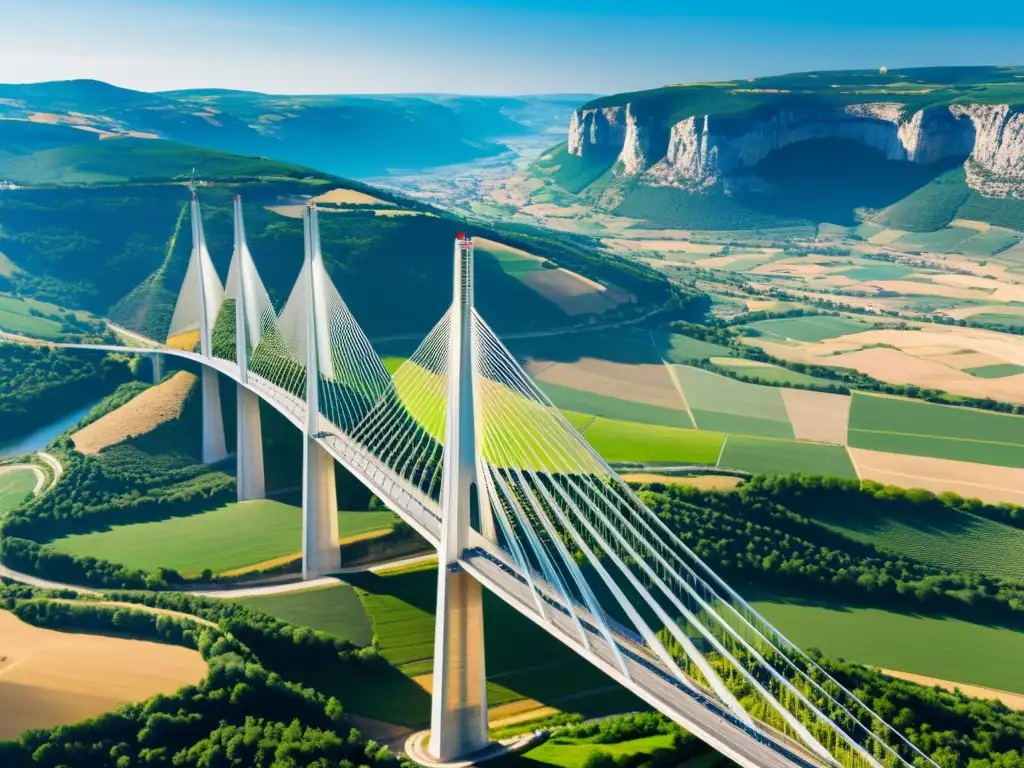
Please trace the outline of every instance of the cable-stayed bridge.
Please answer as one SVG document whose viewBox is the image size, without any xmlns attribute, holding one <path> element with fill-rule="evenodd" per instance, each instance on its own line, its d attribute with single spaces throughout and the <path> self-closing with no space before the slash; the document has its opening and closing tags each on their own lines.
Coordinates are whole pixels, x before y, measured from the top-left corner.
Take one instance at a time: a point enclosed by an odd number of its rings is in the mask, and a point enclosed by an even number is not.
<svg viewBox="0 0 1024 768">
<path fill-rule="evenodd" d="M 165 343 L 137 339 L 139 354 L 179 356 L 202 364 L 203 461 L 226 459 L 218 373 L 237 385 L 237 474 L 240 501 L 264 496 L 259 399 L 283 413 L 304 435 L 302 576 L 314 578 L 339 569 L 334 464 L 339 462 L 439 551 L 430 753 L 441 762 L 471 755 L 488 744 L 482 590 L 486 588 L 628 689 L 742 766 L 932 766 L 932 761 L 766 621 L 687 547 L 598 455 L 535 385 L 474 307 L 473 241 L 460 235 L 454 245 L 453 302 L 412 356 L 390 376 L 324 268 L 315 205 L 304 214 L 304 264 L 285 304 L 274 307 L 247 247 L 240 199 L 235 199 L 235 248 L 223 285 L 207 250 L 198 200 L 192 195 L 193 248 Z M 124 351 L 124 347 L 64 345 Z"/>
</svg>

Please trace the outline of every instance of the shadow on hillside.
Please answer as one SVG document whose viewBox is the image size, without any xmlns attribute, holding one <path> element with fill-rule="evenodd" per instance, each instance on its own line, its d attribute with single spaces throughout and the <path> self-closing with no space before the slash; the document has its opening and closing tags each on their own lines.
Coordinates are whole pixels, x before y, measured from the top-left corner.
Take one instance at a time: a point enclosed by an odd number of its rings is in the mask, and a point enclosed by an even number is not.
<svg viewBox="0 0 1024 768">
<path fill-rule="evenodd" d="M 924 165 L 886 160 L 883 153 L 858 142 L 838 139 L 822 139 L 799 142 L 775 151 L 752 169 L 752 174 L 770 184 L 773 189 L 763 193 L 747 192 L 737 196 L 747 208 L 788 219 L 801 219 L 851 226 L 859 222 L 857 209 L 880 209 L 896 203 L 952 168 L 963 164 L 966 157 L 951 158 Z"/>
<path fill-rule="evenodd" d="M 631 365 L 651 364 L 660 365 L 662 361 L 659 351 L 653 344 L 650 330 L 642 328 L 625 327 L 604 331 L 588 331 L 525 339 L 512 339 L 505 342 L 510 351 L 521 361 L 529 360 L 568 363 L 576 362 L 583 358 L 590 358 Z"/>
</svg>

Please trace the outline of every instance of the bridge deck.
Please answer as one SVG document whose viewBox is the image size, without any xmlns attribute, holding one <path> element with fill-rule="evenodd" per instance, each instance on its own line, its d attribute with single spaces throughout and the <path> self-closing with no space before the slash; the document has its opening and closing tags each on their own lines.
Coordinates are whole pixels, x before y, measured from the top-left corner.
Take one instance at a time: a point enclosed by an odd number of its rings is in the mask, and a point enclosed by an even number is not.
<svg viewBox="0 0 1024 768">
<path fill-rule="evenodd" d="M 819 762 L 802 751 L 798 752 L 780 737 L 746 726 L 693 680 L 676 678 L 642 643 L 619 630 L 613 633 L 616 648 L 612 648 L 585 607 L 562 605 L 556 591 L 534 579 L 548 608 L 542 617 L 525 578 L 497 546 L 474 533 L 472 545 L 459 564 L 493 593 L 628 689 L 732 760 L 750 768 L 780 768 L 797 765 L 803 768 L 817 768 Z M 320 414 L 314 439 L 435 548 L 440 543 L 440 506 L 348 437 L 343 431 Z M 304 400 L 250 371 L 242 383 L 238 366 L 233 361 L 162 347 L 130 350 L 140 354 L 168 354 L 208 366 L 257 394 L 299 428 L 305 429 L 306 409 Z M 124 352 L 127 348 L 110 345 L 64 344 L 69 348 Z M 584 645 L 569 610 L 579 618 L 587 635 Z M 624 660 L 625 675 L 616 659 Z"/>
</svg>

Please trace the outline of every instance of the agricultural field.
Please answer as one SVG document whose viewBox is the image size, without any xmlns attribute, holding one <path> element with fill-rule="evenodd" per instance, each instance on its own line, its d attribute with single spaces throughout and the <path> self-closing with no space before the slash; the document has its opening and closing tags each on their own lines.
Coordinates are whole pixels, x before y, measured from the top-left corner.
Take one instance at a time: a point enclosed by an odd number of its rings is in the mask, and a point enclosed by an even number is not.
<svg viewBox="0 0 1024 768">
<path fill-rule="evenodd" d="M 21 504 L 32 492 L 35 487 L 37 479 L 36 474 L 31 470 L 12 470 L 8 471 L 0 469 L 0 517 Z"/>
<path fill-rule="evenodd" d="M 436 562 L 393 571 L 353 574 L 350 579 L 372 624 L 383 656 L 403 674 L 381 685 L 379 677 L 363 686 L 350 684 L 338 693 L 347 711 L 413 727 L 424 725 L 429 719 L 429 697 L 433 652 L 436 587 Z M 500 706 L 520 701 L 519 710 L 556 706 L 562 698 L 571 701 L 571 710 L 591 716 L 641 708 L 639 702 L 620 689 L 609 695 L 610 681 L 588 663 L 490 593 L 484 593 L 484 626 L 487 654 L 488 698 L 493 711 L 502 711 Z M 557 674 L 544 674 L 543 669 L 557 670 Z"/>
<path fill-rule="evenodd" d="M 895 384 L 910 384 L 970 397 L 988 397 L 1005 402 L 1024 403 L 1024 380 L 1009 376 L 987 379 L 973 375 L 963 369 L 1006 364 L 1024 365 L 1024 337 L 975 328 L 924 324 L 919 327 L 874 329 L 817 342 L 793 342 L 766 336 L 745 338 L 743 342 L 756 346 L 781 359 L 856 370 L 880 380 Z"/>
<path fill-rule="evenodd" d="M 838 445 L 828 445 L 810 442 L 731 434 L 725 440 L 718 466 L 755 473 L 799 473 L 829 475 L 854 479 L 858 477 L 845 447 Z"/>
<path fill-rule="evenodd" d="M 1002 378 L 1024 374 L 1024 366 L 1010 363 L 1002 363 L 1000 364 L 995 364 L 963 369 L 966 373 L 974 376 L 987 379 L 993 379 Z"/>
<path fill-rule="evenodd" d="M 720 433 L 634 423 L 597 417 L 583 432 L 585 438 L 606 461 L 660 464 L 716 464 L 724 438 Z"/>
<path fill-rule="evenodd" d="M 869 330 L 872 326 L 865 322 L 837 316 L 819 315 L 766 320 L 750 323 L 746 328 L 753 328 L 761 334 L 773 338 L 806 342 L 817 342 L 863 331 Z"/>
<path fill-rule="evenodd" d="M 602 395 L 549 383 L 540 380 L 538 386 L 558 408 L 610 419 L 673 427 L 692 428 L 693 424 L 686 410 L 679 408 L 671 408 Z"/>
<path fill-rule="evenodd" d="M 903 399 L 855 393 L 853 397 L 850 412 L 849 445 L 857 448 L 979 463 L 1005 467 L 1024 467 L 1024 417 Z"/>
<path fill-rule="evenodd" d="M 909 233 L 894 241 L 891 245 L 903 251 L 946 252 L 958 250 L 960 245 L 980 234 L 973 228 L 958 226 L 948 226 L 932 232 L 915 233 Z"/>
<path fill-rule="evenodd" d="M 136 569 L 172 568 L 185 575 L 197 575 L 207 568 L 218 574 L 262 565 L 268 567 L 293 558 L 301 548 L 301 509 L 272 500 L 258 500 L 229 504 L 203 513 L 159 521 L 114 527 L 109 530 L 68 536 L 54 541 L 51 546 L 70 554 L 105 559 Z M 372 531 L 391 529 L 396 519 L 392 512 L 360 512 L 338 511 L 339 537 L 343 539 Z"/>
<path fill-rule="evenodd" d="M 363 647 L 371 645 L 373 640 L 373 627 L 354 588 L 346 584 L 339 584 L 306 591 L 239 599 L 239 603 L 265 612 L 285 622 L 329 633 Z"/>
<path fill-rule="evenodd" d="M 903 508 L 898 515 L 887 515 L 882 505 L 858 509 L 855 514 L 843 509 L 821 509 L 814 512 L 816 520 L 855 540 L 865 542 L 937 567 L 978 573 L 1011 580 L 1024 580 L 1024 530 L 991 520 L 951 509 L 929 509 L 926 516 L 916 517 Z"/>
<path fill-rule="evenodd" d="M 518 280 L 544 298 L 550 301 L 571 317 L 588 314 L 600 314 L 613 309 L 621 304 L 637 300 L 634 295 L 626 291 L 599 283 L 569 270 L 559 267 L 534 254 L 477 236 L 474 240 L 475 251 L 494 258 L 506 274 Z"/>
<path fill-rule="evenodd" d="M 72 435 L 76 450 L 87 455 L 93 455 L 105 448 L 131 438 L 147 434 L 166 422 L 176 419 L 181 415 L 186 400 L 197 380 L 196 375 L 185 371 L 179 371 L 161 383 L 147 389 L 122 406 L 98 419 Z"/>
<path fill-rule="evenodd" d="M 0 740 L 16 738 L 26 730 L 73 723 L 108 712 L 128 702 L 143 701 L 160 693 L 169 694 L 183 686 L 197 684 L 207 673 L 207 665 L 197 651 L 165 644 L 95 635 L 60 632 L 26 624 L 9 612 L 0 611 L 0 713 Z"/>
<path fill-rule="evenodd" d="M 648 756 L 660 749 L 669 749 L 672 744 L 672 735 L 660 734 L 653 736 L 613 743 L 595 743 L 582 739 L 557 738 L 546 741 L 538 746 L 523 753 L 509 756 L 494 761 L 494 765 L 500 768 L 538 768 L 542 766 L 554 766 L 558 768 L 583 768 L 593 756 L 601 754 L 624 760 L 630 757 L 639 755 Z M 705 762 L 702 755 L 701 762 L 691 761 L 684 764 L 695 768 L 699 765 L 712 765 L 711 759 Z M 713 762 L 719 762 L 717 753 L 712 753 L 716 758 Z"/>
<path fill-rule="evenodd" d="M 725 346 L 696 339 L 679 333 L 663 333 L 658 332 L 654 333 L 655 345 L 661 355 L 668 363 L 683 364 L 695 360 L 733 356 L 734 352 Z"/>
<path fill-rule="evenodd" d="M 42 339 L 57 339 L 60 335 L 61 323 L 53 317 L 65 312 L 60 307 L 31 299 L 24 299 L 0 294 L 0 330 Z M 31 310 L 45 314 L 46 318 L 31 314 Z"/>
<path fill-rule="evenodd" d="M 1006 663 L 1006 659 L 1018 659 L 1024 652 L 1024 633 L 947 618 L 935 618 L 853 606 L 828 605 L 776 597 L 751 600 L 752 606 L 801 648 L 820 648 L 826 656 L 839 657 L 867 665 L 1014 692 L 1024 693 L 1024 665 Z"/>
<path fill-rule="evenodd" d="M 738 375 L 772 384 L 807 386 L 828 386 L 836 383 L 827 379 L 813 376 L 768 363 L 742 358 L 728 358 L 712 357 L 711 362 L 717 366 Z"/>
<path fill-rule="evenodd" d="M 794 433 L 783 401 L 781 388 L 749 384 L 703 370 L 686 366 L 673 366 L 672 371 L 680 385 L 697 429 L 771 437 L 794 438 Z"/>
<path fill-rule="evenodd" d="M 977 498 L 990 503 L 1008 502 L 1024 506 L 1024 469 L 997 466 L 968 462 L 866 450 L 854 447 L 847 448 L 861 479 L 907 488 L 920 488 L 929 490 L 937 494 L 952 490 L 965 498 Z"/>
</svg>

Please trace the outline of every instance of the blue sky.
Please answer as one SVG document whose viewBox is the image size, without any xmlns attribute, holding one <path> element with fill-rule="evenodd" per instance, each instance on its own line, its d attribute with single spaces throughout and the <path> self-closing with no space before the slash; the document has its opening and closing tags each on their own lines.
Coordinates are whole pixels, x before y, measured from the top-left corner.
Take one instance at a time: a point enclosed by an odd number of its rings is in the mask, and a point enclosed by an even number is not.
<svg viewBox="0 0 1024 768">
<path fill-rule="evenodd" d="M 1024 1 L 982 0 L 972 3 L 937 0 L 619 0 L 463 0 L 448 2 L 433 0 L 276 0 L 0 0 L 0 83 L 90 77 L 144 90 L 201 87 L 237 88 L 279 93 L 446 92 L 500 94 L 563 92 L 609 93 L 660 86 L 667 83 L 755 76 L 816 69 L 974 64 L 1024 64 Z"/>
</svg>

